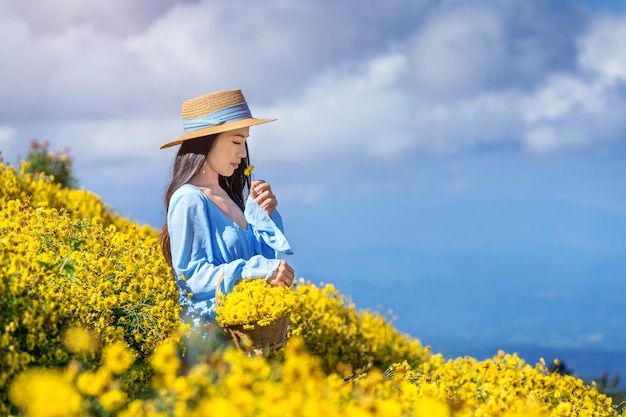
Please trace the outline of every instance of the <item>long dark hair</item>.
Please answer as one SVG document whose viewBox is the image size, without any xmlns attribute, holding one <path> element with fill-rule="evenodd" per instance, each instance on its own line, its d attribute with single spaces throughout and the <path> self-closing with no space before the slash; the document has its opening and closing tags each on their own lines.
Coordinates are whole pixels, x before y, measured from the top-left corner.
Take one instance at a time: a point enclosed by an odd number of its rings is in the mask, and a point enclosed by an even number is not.
<svg viewBox="0 0 626 417">
<path fill-rule="evenodd" d="M 205 161 L 218 135 L 218 134 L 187 140 L 182 143 L 173 163 L 170 183 L 166 190 L 164 199 L 165 207 L 165 222 L 159 233 L 159 238 L 164 256 L 169 266 L 172 267 L 172 263 L 170 237 L 168 231 L 167 216 L 169 209 L 169 202 L 175 191 L 183 185 L 189 182 L 194 175 L 202 170 Z M 245 156 L 231 177 L 219 176 L 219 185 L 240 208 L 244 211 L 245 199 L 250 187 L 251 179 L 243 173 L 249 165 L 249 157 Z M 246 142 L 246 156 L 248 153 L 248 148 Z"/>
</svg>

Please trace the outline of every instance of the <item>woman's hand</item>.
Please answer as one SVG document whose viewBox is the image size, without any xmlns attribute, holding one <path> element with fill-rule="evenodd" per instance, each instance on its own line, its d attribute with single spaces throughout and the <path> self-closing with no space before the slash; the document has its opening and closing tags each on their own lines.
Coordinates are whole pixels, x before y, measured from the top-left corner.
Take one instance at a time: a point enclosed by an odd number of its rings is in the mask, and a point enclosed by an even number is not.
<svg viewBox="0 0 626 417">
<path fill-rule="evenodd" d="M 258 203 L 260 207 L 264 209 L 267 214 L 271 216 L 278 204 L 276 197 L 272 192 L 270 184 L 262 180 L 256 180 L 252 182 L 250 192 L 253 199 Z"/>
<path fill-rule="evenodd" d="M 290 287 L 293 282 L 295 277 L 293 268 L 284 260 L 280 260 L 280 263 L 278 267 L 274 272 L 267 280 L 268 284 L 284 287 Z"/>
</svg>

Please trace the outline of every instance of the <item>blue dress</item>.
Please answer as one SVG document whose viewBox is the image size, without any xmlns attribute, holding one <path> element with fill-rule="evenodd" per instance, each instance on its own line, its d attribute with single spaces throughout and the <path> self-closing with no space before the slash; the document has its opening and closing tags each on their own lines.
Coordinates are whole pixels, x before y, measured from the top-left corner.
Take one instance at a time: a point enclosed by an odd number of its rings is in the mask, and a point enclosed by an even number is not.
<svg viewBox="0 0 626 417">
<path fill-rule="evenodd" d="M 292 250 L 283 233 L 282 218 L 276 209 L 270 217 L 250 196 L 247 200 L 244 213 L 248 226 L 246 231 L 229 218 L 195 185 L 185 184 L 174 192 L 170 200 L 167 219 L 171 247 L 172 261 L 177 286 L 180 293 L 180 301 L 183 306 L 182 318 L 196 325 L 215 319 L 215 300 L 216 286 L 223 273 L 220 289 L 221 293 L 229 293 L 237 282 L 244 278 L 269 278 L 279 264 L 278 254 L 293 254 Z"/>
</svg>

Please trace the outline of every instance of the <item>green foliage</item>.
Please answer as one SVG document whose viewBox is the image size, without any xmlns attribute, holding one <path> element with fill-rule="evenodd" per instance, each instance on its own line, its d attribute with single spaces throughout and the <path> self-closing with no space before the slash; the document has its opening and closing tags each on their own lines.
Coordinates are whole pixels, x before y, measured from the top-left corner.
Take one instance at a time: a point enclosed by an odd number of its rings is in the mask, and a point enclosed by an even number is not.
<svg viewBox="0 0 626 417">
<path fill-rule="evenodd" d="M 0 203 L 0 318 L 0 415 L 6 415 L 6 388 L 9 381 L 27 368 L 35 366 L 48 368 L 62 366 L 72 359 L 72 355 L 63 345 L 63 335 L 72 327 L 84 328 L 95 335 L 100 344 L 120 343 L 127 347 L 137 359 L 137 369 L 130 375 L 129 383 L 140 390 L 144 379 L 145 360 L 157 345 L 179 328 L 177 292 L 168 267 L 159 249 L 156 233 L 136 226 L 121 231 L 113 225 L 105 226 L 100 218 L 72 219 L 65 210 L 31 206 L 16 200 Z"/>
<path fill-rule="evenodd" d="M 226 415 L 233 416 L 284 415 L 367 416 L 494 416 L 505 417 L 618 416 L 609 398 L 570 374 L 565 366 L 548 372 L 545 363 L 532 367 L 516 356 L 500 352 L 492 360 L 480 361 L 467 357 L 448 361 L 424 348 L 418 340 L 399 333 L 383 315 L 359 309 L 331 285 L 318 287 L 301 279 L 294 289 L 301 302 L 292 312 L 288 344 L 268 361 L 245 358 L 241 352 L 223 348 L 229 344 L 216 327 L 213 334 L 192 333 L 186 343 L 188 364 L 180 363 L 179 346 L 186 329 L 180 327 L 178 294 L 167 265 L 159 249 L 156 231 L 131 223 L 110 212 L 96 196 L 54 184 L 45 175 L 13 171 L 0 161 L 0 355 L 0 415 L 47 416 L 71 415 L 121 417 L 180 415 Z M 606 377 L 596 385 L 612 391 L 620 380 Z"/>
<path fill-rule="evenodd" d="M 49 149 L 50 144 L 47 141 L 42 143 L 33 138 L 30 144 L 30 149 L 25 161 L 29 163 L 26 172 L 35 174 L 44 173 L 54 182 L 59 184 L 65 188 L 76 188 L 78 182 L 72 173 L 73 157 L 69 156 L 69 148 L 65 148 L 52 153 Z"/>
<path fill-rule="evenodd" d="M 66 188 L 55 182 L 50 181 L 49 177 L 43 172 L 35 174 L 29 171 L 30 163 L 24 160 L 18 170 L 4 162 L 0 154 L 0 203 L 16 200 L 26 202 L 33 207 L 47 207 L 66 211 L 74 219 L 80 220 L 84 218 L 90 219 L 101 218 L 105 226 L 114 225 L 120 230 L 137 227 L 130 219 L 124 218 L 111 207 L 105 204 L 99 196 L 83 189 L 76 189 Z M 143 228 L 149 229 L 148 225 Z"/>
<path fill-rule="evenodd" d="M 596 378 L 593 378 L 593 380 L 596 384 L 598 391 L 605 394 L 613 399 L 613 403 L 621 408 L 623 412 L 626 405 L 626 389 L 618 387 L 621 381 L 620 373 L 616 373 L 612 378 L 607 370 L 602 375 Z"/>
<path fill-rule="evenodd" d="M 44 176 L 14 170 L 0 161 L 0 295 L 0 416 L 9 412 L 6 388 L 17 375 L 32 367 L 54 368 L 70 363 L 75 356 L 63 343 L 64 335 L 72 328 L 79 327 L 91 332 L 102 347 L 119 342 L 131 351 L 136 361 L 123 384 L 127 393 L 142 392 L 149 388 L 147 359 L 159 343 L 169 337 L 177 338 L 180 307 L 174 281 L 159 248 L 156 231 L 130 222 L 107 210 L 98 197 L 83 190 L 68 189 L 51 182 Z M 295 293 L 306 300 L 308 306 L 293 312 L 291 331 L 307 338 L 306 349 L 324 358 L 324 369 L 331 373 L 340 368 L 343 375 L 377 367 L 384 368 L 395 362 L 405 360 L 414 363 L 426 355 L 418 341 L 399 334 L 383 317 L 367 312 L 359 313 L 340 293 L 329 286 L 322 288 L 302 282 Z M 282 360 L 278 353 L 274 359 Z"/>
</svg>

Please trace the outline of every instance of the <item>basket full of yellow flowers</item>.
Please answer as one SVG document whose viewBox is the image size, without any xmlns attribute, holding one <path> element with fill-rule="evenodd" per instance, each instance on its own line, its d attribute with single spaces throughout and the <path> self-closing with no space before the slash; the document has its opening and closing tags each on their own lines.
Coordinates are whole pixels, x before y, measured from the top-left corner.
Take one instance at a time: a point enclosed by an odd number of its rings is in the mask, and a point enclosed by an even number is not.
<svg viewBox="0 0 626 417">
<path fill-rule="evenodd" d="M 246 278 L 236 284 L 232 291 L 228 295 L 218 292 L 216 300 L 217 323 L 223 328 L 225 333 L 233 340 L 238 348 L 260 354 L 282 347 L 285 341 L 292 309 L 298 304 L 298 297 L 293 289 L 270 285 L 266 280 Z"/>
</svg>

